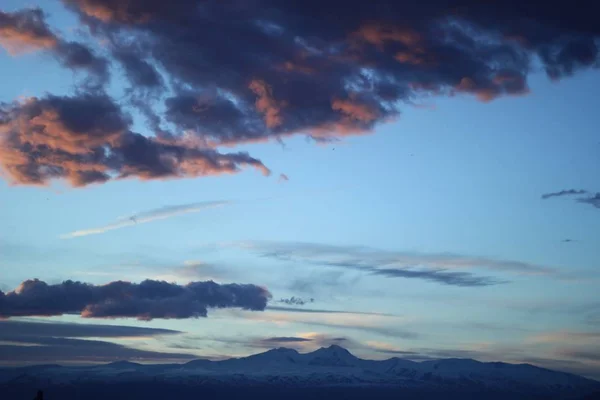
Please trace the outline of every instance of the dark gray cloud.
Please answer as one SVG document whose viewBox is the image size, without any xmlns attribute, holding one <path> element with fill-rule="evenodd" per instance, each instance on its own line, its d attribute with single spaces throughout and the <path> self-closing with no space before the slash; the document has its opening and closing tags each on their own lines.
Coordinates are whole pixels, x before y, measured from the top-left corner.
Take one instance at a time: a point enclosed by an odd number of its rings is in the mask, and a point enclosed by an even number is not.
<svg viewBox="0 0 600 400">
<path fill-rule="evenodd" d="M 543 194 L 541 197 L 543 199 L 549 199 L 549 198 L 565 196 L 580 195 L 581 195 L 589 193 L 585 190 L 580 190 L 571 189 L 567 190 L 562 190 L 562 191 Z"/>
<path fill-rule="evenodd" d="M 595 362 L 600 362 L 600 351 L 593 349 L 563 349 L 559 351 L 559 355 L 563 357 L 567 357 L 569 358 L 583 360 L 587 360 Z"/>
<path fill-rule="evenodd" d="M 598 65 L 598 41 L 600 29 L 595 18 L 600 6 L 590 0 L 576 6 L 559 1 L 523 4 L 514 0 L 486 2 L 471 0 L 428 0 L 409 4 L 384 0 L 365 1 L 353 0 L 286 2 L 270 0 L 241 1 L 187 0 L 168 3 L 161 0 L 62 0 L 98 38 L 109 44 L 108 52 L 122 67 L 126 78 L 131 82 L 130 102 L 146 115 L 158 141 L 128 135 L 137 157 L 129 156 L 145 166 L 129 165 L 131 175 L 150 177 L 174 177 L 173 167 L 162 170 L 146 166 L 166 158 L 180 165 L 183 149 L 164 148 L 185 138 L 211 146 L 280 139 L 299 133 L 324 143 L 345 135 L 369 132 L 376 126 L 398 116 L 402 103 L 414 103 L 413 99 L 422 95 L 470 94 L 485 102 L 502 96 L 528 93 L 527 76 L 541 66 L 552 80 Z M 39 10 L 0 16 L 0 31 L 4 40 L 20 40 L 36 48 L 61 49 L 63 41 L 50 31 Z M 103 64 L 72 47 L 60 58 L 69 67 L 84 65 L 97 75 L 102 75 Z M 203 155 L 218 165 L 259 164 L 249 156 L 222 157 Z M 95 169 L 79 173 L 84 181 L 104 182 L 107 178 Z M 18 147 L 23 158 L 34 155 L 38 148 Z M 81 160 L 92 165 L 97 160 Z M 155 102 L 166 97 L 164 105 Z M 21 181 L 32 185 L 35 180 Z M 185 176 L 204 176 L 198 173 Z"/>
<path fill-rule="evenodd" d="M 450 272 L 440 269 L 434 269 L 418 270 L 391 268 L 383 268 L 376 266 L 370 266 L 366 265 L 362 262 L 316 262 L 318 264 L 337 267 L 354 269 L 366 272 L 370 274 L 393 278 L 422 279 L 447 285 L 468 287 L 491 286 L 507 282 L 490 277 L 479 276 L 466 272 Z"/>
<path fill-rule="evenodd" d="M 271 172 L 259 161 L 242 152 L 223 154 L 215 150 L 173 141 L 165 142 L 153 137 L 147 137 L 130 131 L 131 119 L 116 103 L 103 93 L 84 93 L 73 96 L 47 96 L 40 98 L 30 98 L 24 102 L 9 104 L 0 104 L 0 130 L 3 134 L 0 140 L 0 164 L 14 184 L 44 185 L 54 178 L 65 178 L 74 186 L 83 186 L 94 183 L 101 183 L 113 179 L 136 178 L 145 180 L 188 177 L 239 172 L 241 167 L 250 166 L 257 168 L 267 175 Z"/>
<path fill-rule="evenodd" d="M 588 204 L 596 208 L 600 208 L 600 193 L 597 193 L 589 197 L 577 199 L 577 201 L 581 203 Z"/>
<path fill-rule="evenodd" d="M 549 193 L 542 195 L 542 199 L 548 199 L 553 197 L 568 196 L 581 196 L 588 195 L 588 196 L 576 198 L 576 202 L 590 205 L 596 208 L 600 208 L 600 192 L 595 194 L 585 190 L 578 190 L 571 189 L 567 190 L 563 190 L 558 192 Z"/>
<path fill-rule="evenodd" d="M 50 285 L 40 280 L 29 280 L 23 282 L 16 290 L 8 293 L 0 292 L 0 317 L 33 316 L 48 316 L 68 314 L 79 314 L 86 318 L 136 318 L 140 320 L 151 320 L 155 318 L 176 319 L 206 317 L 208 308 L 238 308 L 259 311 L 264 310 L 271 294 L 265 289 L 256 285 L 228 284 L 221 285 L 211 281 L 203 282 L 191 282 L 186 285 L 179 285 L 162 281 L 145 280 L 139 284 L 121 281 L 117 281 L 104 285 L 95 285 L 71 281 Z"/>
<path fill-rule="evenodd" d="M 23 337 L 27 336 L 46 337 L 68 337 L 72 338 L 95 337 L 115 338 L 138 337 L 147 337 L 161 335 L 173 335 L 183 333 L 175 330 L 152 328 L 115 325 L 83 324 L 77 323 L 47 322 L 40 322 L 9 320 L 0 320 L 0 340 L 7 340 L 7 337 Z"/>
<path fill-rule="evenodd" d="M 40 322 L 8 320 L 0 321 L 0 363 L 4 364 L 57 363 L 84 363 L 107 362 L 125 359 L 135 361 L 163 361 L 168 360 L 185 361 L 196 357 L 189 354 L 155 352 L 136 349 L 106 341 L 96 340 L 84 340 L 80 338 L 151 338 L 165 335 L 172 336 L 183 333 L 175 330 L 116 325 L 87 324 L 52 322 Z"/>
<path fill-rule="evenodd" d="M 36 363 L 50 363 L 57 364 L 82 363 L 86 364 L 112 362 L 120 360 L 141 361 L 185 361 L 197 358 L 195 355 L 182 353 L 168 353 L 136 349 L 122 345 L 105 341 L 47 337 L 14 337 L 11 341 L 19 344 L 0 344 L 0 363 L 14 365 Z"/>
</svg>

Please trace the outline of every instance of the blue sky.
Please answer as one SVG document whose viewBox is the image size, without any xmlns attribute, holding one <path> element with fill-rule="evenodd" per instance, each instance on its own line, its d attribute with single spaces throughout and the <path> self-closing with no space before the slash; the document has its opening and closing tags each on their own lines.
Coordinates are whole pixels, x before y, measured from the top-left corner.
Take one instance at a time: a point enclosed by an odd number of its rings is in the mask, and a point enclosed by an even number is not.
<svg viewBox="0 0 600 400">
<path fill-rule="evenodd" d="M 528 75 L 530 93 L 483 102 L 470 95 L 416 97 L 417 107 L 404 102 L 395 121 L 378 123 L 368 134 L 344 137 L 338 142 L 318 144 L 300 135 L 254 144 L 238 144 L 234 151 L 247 151 L 273 171 L 269 178 L 250 168 L 236 174 L 177 179 L 140 180 L 133 178 L 74 188 L 58 178 L 44 186 L 15 185 L 9 178 L 0 181 L 0 290 L 7 292 L 33 277 L 54 285 L 69 279 L 100 285 L 119 280 L 161 279 L 180 284 L 211 279 L 221 283 L 250 283 L 266 287 L 273 296 L 265 311 L 209 310 L 207 318 L 137 320 L 133 318 L 85 319 L 78 316 L 30 317 L 45 321 L 139 326 L 183 331 L 177 335 L 112 340 L 138 349 L 213 357 L 238 356 L 260 351 L 255 342 L 267 337 L 306 337 L 314 340 L 300 343 L 304 351 L 335 337 L 347 337 L 352 351 L 365 357 L 386 358 L 398 349 L 433 357 L 466 356 L 480 359 L 525 362 L 600 377 L 600 356 L 580 357 L 576 350 L 600 348 L 598 285 L 600 210 L 566 195 L 542 201 L 541 195 L 571 188 L 599 192 L 600 151 L 598 97 L 600 78 L 597 69 L 588 69 L 559 81 L 551 81 L 540 71 Z M 0 49 L 1 100 L 8 103 L 19 97 L 72 94 L 74 82 L 82 80 L 41 50 L 14 56 Z M 66 37 L 97 46 L 89 33 L 77 35 L 78 17 L 57 2 L 43 3 L 51 27 Z M 493 285 L 458 285 L 429 278 L 395 277 L 375 272 L 382 268 L 439 273 L 463 272 L 493 280 Z M 121 217 L 124 226 L 101 233 L 65 238 L 70 233 L 114 224 Z M 113 97 L 121 96 L 127 83 L 118 70 L 106 90 Z M 23 2 L 9 1 L 2 6 L 7 13 L 22 7 Z M 278 300 L 293 296 L 307 303 L 287 305 Z M 147 126 L 137 121 L 135 131 L 151 136 Z M 166 218 L 144 221 L 145 216 L 161 213 Z M 348 313 L 309 312 L 316 309 L 343 311 Z M 203 207 L 205 202 L 227 202 L 213 207 Z"/>
</svg>

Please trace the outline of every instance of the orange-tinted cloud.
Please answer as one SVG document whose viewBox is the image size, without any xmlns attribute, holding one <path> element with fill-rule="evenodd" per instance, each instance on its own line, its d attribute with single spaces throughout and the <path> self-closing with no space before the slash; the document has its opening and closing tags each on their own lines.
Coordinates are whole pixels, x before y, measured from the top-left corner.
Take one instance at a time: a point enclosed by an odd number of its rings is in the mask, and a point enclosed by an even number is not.
<svg viewBox="0 0 600 400">
<path fill-rule="evenodd" d="M 379 115 L 378 110 L 371 107 L 366 104 L 347 99 L 348 100 L 336 99 L 332 102 L 332 109 L 341 112 L 350 118 L 367 123 L 371 122 L 378 119 Z"/>
<path fill-rule="evenodd" d="M 382 50 L 386 42 L 395 42 L 403 44 L 408 47 L 413 47 L 419 44 L 422 40 L 421 35 L 417 32 L 408 28 L 403 29 L 398 27 L 391 26 L 387 26 L 380 24 L 368 24 L 362 26 L 358 31 L 354 33 L 354 37 L 371 44 Z"/>
<path fill-rule="evenodd" d="M 129 130 L 131 119 L 110 98 L 102 94 L 82 94 L 77 96 L 49 96 L 42 98 L 32 98 L 0 108 L 0 165 L 9 181 L 15 184 L 46 185 L 53 179 L 64 179 L 74 186 L 83 186 L 93 183 L 101 183 L 113 179 L 133 178 L 144 179 L 165 179 L 236 173 L 243 167 L 252 166 L 267 176 L 271 172 L 259 161 L 242 152 L 223 154 L 213 149 L 190 146 L 175 139 L 164 141 L 134 133 Z"/>
<path fill-rule="evenodd" d="M 4 47 L 10 54 L 17 54 L 28 51 L 35 50 L 52 48 L 58 45 L 59 41 L 57 37 L 51 31 L 44 19 L 44 12 L 40 9 L 30 9 L 12 13 L 8 13 L 0 11 L 0 46 Z"/>
<path fill-rule="evenodd" d="M 275 128 L 279 126 L 283 123 L 283 118 L 281 114 L 281 109 L 285 106 L 285 102 L 278 102 L 273 96 L 271 87 L 268 84 L 261 80 L 252 80 L 249 87 L 258 97 L 255 104 L 258 112 L 264 114 L 264 118 L 267 128 Z"/>
</svg>

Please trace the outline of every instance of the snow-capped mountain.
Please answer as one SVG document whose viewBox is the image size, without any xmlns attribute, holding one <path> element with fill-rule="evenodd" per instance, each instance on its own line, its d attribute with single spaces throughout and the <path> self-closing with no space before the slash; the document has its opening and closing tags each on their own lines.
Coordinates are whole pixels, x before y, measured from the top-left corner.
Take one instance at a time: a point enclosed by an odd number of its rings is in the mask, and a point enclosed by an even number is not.
<svg viewBox="0 0 600 400">
<path fill-rule="evenodd" d="M 0 390 L 11 385 L 71 385 L 75 384 L 153 382 L 183 385 L 219 385 L 236 386 L 269 385 L 281 387 L 391 387 L 417 390 L 493 390 L 516 394 L 531 393 L 547 395 L 559 398 L 576 398 L 600 390 L 600 383 L 576 375 L 544 369 L 527 364 L 510 364 L 498 362 L 481 362 L 469 359 L 448 359 L 418 362 L 396 358 L 380 361 L 360 359 L 341 347 L 335 345 L 308 353 L 302 354 L 292 349 L 280 348 L 247 357 L 220 361 L 196 360 L 183 364 L 146 365 L 123 361 L 99 366 L 83 367 L 68 367 L 55 365 L 0 369 Z"/>
</svg>

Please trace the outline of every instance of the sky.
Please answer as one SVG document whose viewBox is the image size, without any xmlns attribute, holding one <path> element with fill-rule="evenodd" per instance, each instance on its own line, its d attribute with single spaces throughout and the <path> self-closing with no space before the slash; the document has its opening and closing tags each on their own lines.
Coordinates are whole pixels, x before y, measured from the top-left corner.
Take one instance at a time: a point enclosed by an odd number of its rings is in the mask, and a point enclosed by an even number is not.
<svg viewBox="0 0 600 400">
<path fill-rule="evenodd" d="M 308 351 L 332 344 L 342 345 L 360 357 L 378 359 L 398 356 L 416 360 L 452 357 L 534 364 L 600 379 L 600 302 L 596 293 L 600 279 L 600 190 L 599 31 L 590 8 L 565 9 L 559 1 L 515 7 L 509 0 L 487 8 L 474 1 L 458 1 L 455 9 L 435 0 L 416 5 L 382 1 L 302 2 L 301 6 L 265 0 L 216 2 L 183 1 L 168 5 L 160 1 L 59 0 L 31 1 L 4 0 L 0 9 L 0 255 L 0 365 L 44 363 L 87 364 L 125 359 L 140 362 L 181 362 L 200 357 L 215 359 L 243 356 L 282 346 Z"/>
</svg>

